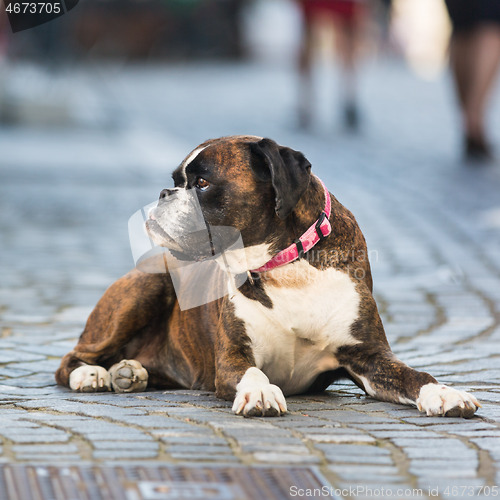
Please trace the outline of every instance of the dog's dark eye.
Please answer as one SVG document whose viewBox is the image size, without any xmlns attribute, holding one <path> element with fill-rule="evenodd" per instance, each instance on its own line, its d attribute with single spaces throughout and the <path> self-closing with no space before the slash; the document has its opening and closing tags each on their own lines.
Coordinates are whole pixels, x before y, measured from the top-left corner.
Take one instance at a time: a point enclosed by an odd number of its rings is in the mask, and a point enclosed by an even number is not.
<svg viewBox="0 0 500 500">
<path fill-rule="evenodd" d="M 195 187 L 202 191 L 206 191 L 209 188 L 210 184 L 208 181 L 201 177 L 198 177 L 195 184 Z"/>
</svg>

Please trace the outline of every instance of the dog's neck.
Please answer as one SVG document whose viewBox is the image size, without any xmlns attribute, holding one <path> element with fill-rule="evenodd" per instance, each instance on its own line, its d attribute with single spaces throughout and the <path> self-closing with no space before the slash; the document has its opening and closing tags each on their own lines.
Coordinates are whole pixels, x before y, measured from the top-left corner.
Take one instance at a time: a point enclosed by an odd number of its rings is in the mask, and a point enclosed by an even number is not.
<svg viewBox="0 0 500 500">
<path fill-rule="evenodd" d="M 321 181 L 315 175 L 311 175 L 310 184 L 300 199 L 291 215 L 288 217 L 286 222 L 291 235 L 293 233 L 293 239 L 299 238 L 311 225 L 319 216 L 325 208 L 325 190 Z"/>
<path fill-rule="evenodd" d="M 331 214 L 331 200 L 329 192 L 321 181 L 314 176 L 311 176 L 311 184 L 302 197 L 294 211 L 287 219 L 288 227 L 287 233 L 292 235 L 291 241 L 294 242 L 282 246 L 278 252 L 267 262 L 262 266 L 256 269 L 252 269 L 252 273 L 260 273 L 265 272 L 289 263 L 301 258 L 320 241 L 329 236 L 331 229 L 329 218 Z"/>
</svg>

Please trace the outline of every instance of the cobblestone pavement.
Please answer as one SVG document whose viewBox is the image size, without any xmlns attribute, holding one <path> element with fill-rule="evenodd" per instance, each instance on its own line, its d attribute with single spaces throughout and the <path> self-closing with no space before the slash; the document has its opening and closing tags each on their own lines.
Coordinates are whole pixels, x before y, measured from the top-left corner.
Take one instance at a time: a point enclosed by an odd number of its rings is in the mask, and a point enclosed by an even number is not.
<svg viewBox="0 0 500 500">
<path fill-rule="evenodd" d="M 289 69 L 249 65 L 124 68 L 91 68 L 55 77 L 91 118 L 66 127 L 41 128 L 0 128 L 0 236 L 0 461 L 4 464 L 219 464 L 316 466 L 334 487 L 359 498 L 489 498 L 500 495 L 500 240 L 500 165 L 466 167 L 458 159 L 457 123 L 446 77 L 430 82 L 416 80 L 398 64 L 388 62 L 380 66 L 367 65 L 363 77 L 364 128 L 359 136 L 352 137 L 338 129 L 325 104 L 314 132 L 306 134 L 293 129 L 294 84 Z M 132 266 L 127 231 L 127 218 L 170 184 L 169 173 L 190 149 L 209 137 L 239 133 L 266 135 L 304 152 L 332 192 L 354 212 L 368 240 L 375 282 L 375 291 L 393 350 L 408 364 L 428 371 L 445 383 L 472 391 L 484 404 L 474 419 L 428 418 L 412 407 L 376 402 L 349 383 L 334 384 L 324 395 L 288 398 L 289 414 L 277 419 L 242 419 L 231 414 L 230 405 L 205 392 L 185 390 L 134 394 L 77 394 L 56 386 L 53 375 L 61 356 L 73 346 L 90 311 L 107 286 Z M 11 79 L 27 69 L 12 69 Z M 500 130 L 498 118 L 493 118 L 494 130 Z"/>
</svg>

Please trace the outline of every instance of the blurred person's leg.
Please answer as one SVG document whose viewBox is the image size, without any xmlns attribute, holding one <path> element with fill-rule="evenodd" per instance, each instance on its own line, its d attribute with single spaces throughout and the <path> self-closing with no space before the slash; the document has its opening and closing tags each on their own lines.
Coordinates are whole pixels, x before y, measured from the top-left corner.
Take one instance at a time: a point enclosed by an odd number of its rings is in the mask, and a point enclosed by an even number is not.
<svg viewBox="0 0 500 500">
<path fill-rule="evenodd" d="M 359 124 L 359 114 L 357 104 L 357 89 L 356 58 L 357 44 L 358 40 L 357 29 L 353 20 L 338 18 L 335 24 L 337 49 L 341 70 L 341 86 L 343 109 L 343 117 L 345 126 L 352 130 L 356 129 Z"/>
<path fill-rule="evenodd" d="M 450 44 L 450 63 L 454 78 L 463 121 L 463 126 L 465 153 L 467 158 L 487 159 L 492 157 L 485 128 L 487 104 L 500 63 L 500 2 L 496 0 L 445 0 L 453 26 L 453 32 Z"/>
<path fill-rule="evenodd" d="M 479 26 L 474 30 L 471 45 L 472 55 L 471 77 L 467 91 L 464 109 L 466 133 L 468 140 L 470 154 L 476 152 L 480 154 L 490 155 L 485 128 L 487 105 L 500 63 L 500 25 L 488 24 Z"/>
<path fill-rule="evenodd" d="M 358 3 L 354 1 L 339 2 L 339 13 L 334 17 L 335 25 L 337 50 L 341 68 L 341 86 L 343 109 L 343 115 L 344 125 L 351 130 L 356 130 L 359 126 L 358 89 L 357 90 L 358 78 L 357 74 L 358 60 L 358 54 L 364 23 L 364 11 Z"/>
<path fill-rule="evenodd" d="M 390 47 L 390 29 L 392 10 L 392 0 L 379 0 L 380 7 L 380 11 L 378 17 L 378 22 L 381 29 L 381 33 L 382 43 L 388 47 Z"/>
<path fill-rule="evenodd" d="M 472 45 L 473 35 L 469 30 L 465 32 L 454 33 L 450 41 L 449 55 L 450 57 L 450 65 L 455 85 L 457 95 L 462 113 L 465 108 L 468 94 L 471 86 L 473 58 L 473 49 Z"/>
<path fill-rule="evenodd" d="M 314 19 L 309 15 L 303 15 L 302 41 L 298 61 L 299 82 L 298 113 L 299 127 L 304 128 L 310 127 L 312 120 L 313 96 L 313 80 L 312 76 L 313 71 L 314 51 Z"/>
<path fill-rule="evenodd" d="M 356 129 L 359 124 L 359 113 L 357 105 L 357 54 L 364 21 L 364 10 L 361 5 L 361 0 L 311 0 L 300 2 L 303 18 L 302 42 L 298 60 L 298 69 L 300 80 L 300 93 L 298 111 L 300 126 L 305 128 L 311 125 L 314 93 L 313 82 L 313 70 L 315 46 L 315 40 L 318 26 L 327 21 L 333 21 L 336 37 L 337 51 L 340 63 L 341 93 L 345 125 L 351 129 Z"/>
</svg>

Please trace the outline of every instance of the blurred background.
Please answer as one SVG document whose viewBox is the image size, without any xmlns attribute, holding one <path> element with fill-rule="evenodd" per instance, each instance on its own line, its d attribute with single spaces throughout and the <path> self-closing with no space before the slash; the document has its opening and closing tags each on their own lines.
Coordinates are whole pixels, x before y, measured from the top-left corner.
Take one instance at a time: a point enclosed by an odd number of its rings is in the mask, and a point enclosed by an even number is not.
<svg viewBox="0 0 500 500">
<path fill-rule="evenodd" d="M 254 65 L 263 77 L 255 81 L 254 92 L 265 96 L 270 90 L 268 85 L 274 83 L 289 101 L 290 114 L 300 98 L 294 73 L 301 48 L 304 28 L 299 3 L 292 0 L 87 0 L 62 17 L 38 27 L 12 34 L 4 13 L 0 26 L 0 57 L 2 61 L 0 105 L 2 124 L 55 125 L 67 120 L 75 124 L 95 125 L 117 120 L 104 109 L 89 109 L 91 95 L 106 94 L 105 87 L 116 85 L 120 77 L 154 69 L 162 71 L 165 85 L 172 80 L 169 71 L 176 70 L 180 79 L 194 68 L 204 66 L 236 75 L 243 66 Z M 353 0 L 366 8 L 355 36 L 360 72 L 369 71 L 368 66 L 391 60 L 422 81 L 431 81 L 440 77 L 446 66 L 450 25 L 444 5 L 440 0 Z M 330 109 L 326 116 L 319 116 L 319 125 L 325 125 L 320 119 L 333 120 L 334 103 L 324 101 L 334 99 L 339 83 L 327 70 L 338 71 L 339 47 L 335 39 L 341 37 L 340 25 L 319 20 L 314 27 L 314 71 L 319 73 L 315 86 L 316 106 Z M 198 83 L 193 103 L 201 93 L 208 95 L 220 86 L 211 80 Z M 287 78 L 286 85 L 269 77 L 278 70 Z M 165 104 L 177 101 L 175 94 L 170 88 Z M 85 95 L 78 94 L 79 103 L 71 102 L 82 86 L 86 87 Z M 137 93 L 145 93 L 145 82 L 136 82 Z M 106 97 L 109 106 L 115 104 L 111 91 Z M 385 83 L 389 86 L 396 83 L 389 74 Z M 210 94 L 211 106 L 220 96 Z M 239 114 L 233 113 L 234 124 L 238 123 Z M 225 95 L 226 102 L 237 95 Z M 361 80 L 361 93 L 367 88 Z"/>
<path fill-rule="evenodd" d="M 304 41 L 302 34 L 304 30 L 299 3 L 292 0 L 87 0 L 62 17 L 38 27 L 12 34 L 4 13 L 0 34 L 1 81 L 0 86 L 0 114 L 3 125 L 53 125 L 118 126 L 120 121 L 116 113 L 133 104 L 123 102 L 113 89 L 127 81 L 139 101 L 154 85 L 165 85 L 164 93 L 154 95 L 158 100 L 157 114 L 175 106 L 183 86 L 182 77 L 189 81 L 189 72 L 203 67 L 206 81 L 190 82 L 192 108 L 197 108 L 198 100 L 203 94 L 206 98 L 204 114 L 212 107 L 224 107 L 231 100 L 244 101 L 249 98 L 238 99 L 238 92 L 217 94 L 220 83 L 214 80 L 218 73 L 226 72 L 229 78 L 236 79 L 243 68 L 254 67 L 253 98 L 261 94 L 262 100 L 277 87 L 283 105 L 262 116 L 262 122 L 283 120 L 289 124 L 289 118 L 277 116 L 282 109 L 292 115 L 301 97 L 296 75 L 297 59 Z M 374 64 L 394 62 L 419 80 L 430 81 L 440 78 L 446 66 L 450 25 L 443 2 L 437 0 L 357 0 L 366 7 L 356 34 L 356 55 L 359 72 L 369 72 Z M 334 41 L 341 36 L 340 26 L 319 20 L 315 25 L 313 72 L 318 73 L 314 86 L 317 125 L 319 129 L 334 122 L 335 100 L 340 91 L 337 62 L 342 56 Z M 397 83 L 389 72 L 385 83 L 397 91 Z M 235 111 L 230 118 L 234 127 L 241 121 L 241 115 Z M 361 93 L 366 92 L 369 86 L 360 78 Z M 146 80 L 139 81 L 141 71 Z"/>
<path fill-rule="evenodd" d="M 372 245 L 383 248 L 383 238 L 370 219 L 380 184 L 396 193 L 402 184 L 424 190 L 429 197 L 469 213 L 472 202 L 496 229 L 500 218 L 494 202 L 484 191 L 498 187 L 498 168 L 494 162 L 478 174 L 463 167 L 462 119 L 448 66 L 448 46 L 452 27 L 443 0 L 357 0 L 363 12 L 356 20 L 355 28 L 329 21 L 328 16 L 315 16 L 310 41 L 305 38 L 307 28 L 301 3 L 291 0 L 84 0 L 62 17 L 32 29 L 12 34 L 4 11 L 0 18 L 0 230 L 5 258 L 1 280 L 16 283 L 24 265 L 27 283 L 36 274 L 59 283 L 66 280 L 76 287 L 108 283 L 133 265 L 125 229 L 129 215 L 156 199 L 160 190 L 171 185 L 170 173 L 192 149 L 207 138 L 236 134 L 264 135 L 304 152 L 332 191 L 356 214 Z M 495 85 L 487 112 L 491 141 L 499 143 L 498 89 Z M 345 72 L 345 43 L 356 45 L 349 75 Z M 74 269 L 86 269 L 86 277 L 68 277 Z M 472 197 L 470 191 L 480 174 L 482 182 Z M 304 59 L 304 44 L 310 43 L 309 59 Z M 29 254 L 27 261 L 21 264 L 15 256 Z M 6 263 L 16 259 L 15 270 Z"/>
</svg>

